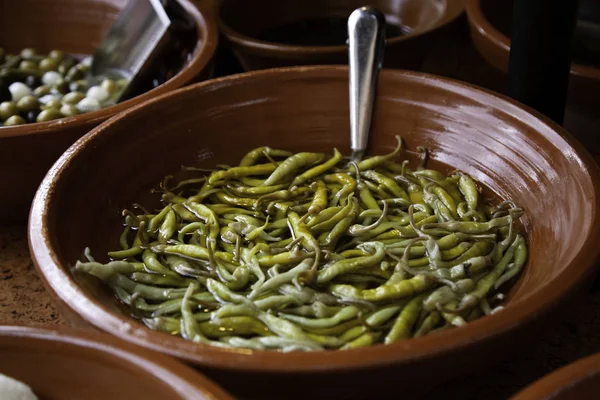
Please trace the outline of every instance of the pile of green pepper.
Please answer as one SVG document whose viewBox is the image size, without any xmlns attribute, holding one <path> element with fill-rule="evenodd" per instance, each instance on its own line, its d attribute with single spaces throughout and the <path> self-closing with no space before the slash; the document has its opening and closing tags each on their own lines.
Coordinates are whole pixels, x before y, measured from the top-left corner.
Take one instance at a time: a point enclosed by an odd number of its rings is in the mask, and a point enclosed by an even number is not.
<svg viewBox="0 0 600 400">
<path fill-rule="evenodd" d="M 223 166 L 213 171 L 196 170 L 199 176 L 173 183 L 169 176 L 161 185 L 163 208 L 153 213 L 137 206 L 141 213 L 123 210 L 125 228 L 120 239 L 121 249 L 108 254 L 112 261 L 105 264 L 95 262 L 87 249 L 88 262 L 77 262 L 75 270 L 96 276 L 108 284 L 121 302 L 127 305 L 148 327 L 214 346 L 287 351 L 355 348 L 380 343 L 386 344 L 457 326 L 502 309 L 500 287 L 519 274 L 528 256 L 525 242 L 515 225 L 522 212 L 511 200 L 493 204 L 483 201 L 477 185 L 468 175 L 457 172 L 447 175 L 425 167 L 426 151 L 420 166 L 412 171 L 405 162 L 397 162 L 403 143 L 398 136 L 398 145 L 392 153 L 370 157 L 358 163 L 348 162 L 336 149 L 332 155 L 317 153 L 292 153 L 263 146 L 247 153 L 237 167 Z"/>
</svg>

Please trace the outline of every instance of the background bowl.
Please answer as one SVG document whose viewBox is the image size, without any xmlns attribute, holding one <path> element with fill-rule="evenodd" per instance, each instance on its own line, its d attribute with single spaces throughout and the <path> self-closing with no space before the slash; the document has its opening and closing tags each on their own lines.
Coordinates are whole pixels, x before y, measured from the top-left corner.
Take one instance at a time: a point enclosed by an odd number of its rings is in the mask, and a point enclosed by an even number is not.
<svg viewBox="0 0 600 400">
<path fill-rule="evenodd" d="M 0 373 L 18 380 L 28 385 L 41 400 L 85 400 L 106 399 L 119 400 L 138 399 L 154 400 L 168 399 L 229 400 L 233 398 L 212 382 L 195 371 L 168 357 L 136 347 L 107 335 L 54 327 L 0 326 Z"/>
<path fill-rule="evenodd" d="M 513 397 L 512 400 L 565 400 L 576 399 L 580 400 L 593 399 L 597 398 L 600 387 L 600 353 L 581 359 L 555 371 L 530 385 Z"/>
<path fill-rule="evenodd" d="M 302 398 L 311 394 L 340 398 L 395 393 L 427 385 L 473 369 L 506 354 L 538 333 L 540 319 L 560 305 L 594 274 L 600 236 L 598 168 L 583 148 L 559 127 L 538 114 L 532 114 L 510 100 L 469 85 L 425 74 L 388 70 L 381 72 L 370 149 L 380 154 L 393 149 L 396 134 L 402 135 L 411 151 L 421 144 L 431 149 L 432 167 L 456 168 L 470 174 L 504 198 L 511 198 L 526 210 L 522 219 L 530 252 L 529 261 L 504 310 L 462 328 L 390 345 L 336 352 L 293 353 L 229 351 L 198 344 L 149 329 L 124 314 L 109 291 L 98 280 L 71 276 L 70 269 L 88 245 L 97 259 L 118 244 L 123 209 L 139 199 L 143 205 L 154 206 L 148 193 L 167 174 L 177 174 L 181 165 L 211 166 L 236 162 L 249 149 L 264 145 L 296 151 L 328 151 L 334 147 L 349 152 L 348 68 L 331 66 L 278 69 L 242 74 L 195 85 L 138 106 L 106 122 L 73 145 L 49 171 L 34 200 L 29 223 L 30 250 L 38 271 L 51 293 L 89 323 L 131 342 L 166 353 L 202 367 L 204 371 L 234 393 L 263 398 Z"/>
<path fill-rule="evenodd" d="M 575 135 L 596 158 L 600 160 L 600 142 L 597 138 L 597 127 L 600 122 L 599 106 L 600 78 L 600 69 L 592 65 L 577 64 L 577 59 L 573 59 L 570 72 L 568 102 L 565 117 L 565 125 L 569 131 Z M 508 71 L 508 64 L 510 49 L 510 34 L 512 27 L 513 2 L 498 0 L 469 0 L 466 9 L 472 40 L 479 53 L 492 65 L 505 73 Z M 585 40 L 595 42 L 595 46 L 600 46 L 600 8 L 595 0 L 581 0 L 581 6 L 579 12 L 580 18 L 598 19 L 598 24 L 587 23 L 580 19 L 576 28 L 576 33 L 579 39 L 575 43 L 580 43 Z"/>
<path fill-rule="evenodd" d="M 434 45 L 434 34 L 460 16 L 465 8 L 466 0 L 375 0 L 371 1 L 347 0 L 334 0 L 325 2 L 318 0 L 256 0 L 251 2 L 242 0 L 221 0 L 220 13 L 220 28 L 231 45 L 242 66 L 247 70 L 252 70 L 295 65 L 338 64 L 347 64 L 347 45 L 329 46 L 302 46 L 265 41 L 259 39 L 259 35 L 266 30 L 288 24 L 315 18 L 332 17 L 347 18 L 354 9 L 367 5 L 372 5 L 384 13 L 388 22 L 396 25 L 400 23 L 412 29 L 412 33 L 402 36 L 391 38 L 387 41 L 384 62 L 387 67 L 400 68 L 419 68 L 429 49 Z"/>
<path fill-rule="evenodd" d="M 148 92 L 113 106 L 93 112 L 54 121 L 0 128 L 0 170 L 2 195 L 0 199 L 0 220 L 25 220 L 35 191 L 47 171 L 58 158 L 75 140 L 106 119 L 136 104 L 208 76 L 210 64 L 217 45 L 217 28 L 212 18 L 208 18 L 202 7 L 198 8 L 187 0 L 179 0 L 195 21 L 197 28 L 198 42 L 193 52 L 193 57 L 179 73 L 163 84 Z M 43 53 L 55 48 L 74 54 L 92 54 L 126 2 L 126 0 L 103 1 L 95 0 L 21 0 L 4 3 L 0 15 L 0 46 L 10 53 L 15 53 L 26 47 L 32 47 Z"/>
</svg>

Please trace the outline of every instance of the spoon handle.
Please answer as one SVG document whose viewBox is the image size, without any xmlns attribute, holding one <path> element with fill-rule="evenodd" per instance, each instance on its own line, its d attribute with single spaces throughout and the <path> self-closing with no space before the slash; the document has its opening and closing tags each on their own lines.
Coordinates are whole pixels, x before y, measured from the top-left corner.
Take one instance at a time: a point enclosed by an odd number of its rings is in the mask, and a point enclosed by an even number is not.
<svg viewBox="0 0 600 400">
<path fill-rule="evenodd" d="M 382 66 L 385 41 L 385 19 L 382 13 L 371 7 L 361 7 L 352 12 L 348 20 L 348 26 L 350 98 L 350 117 L 352 158 L 355 162 L 360 160 L 367 146 L 379 70 Z"/>
</svg>

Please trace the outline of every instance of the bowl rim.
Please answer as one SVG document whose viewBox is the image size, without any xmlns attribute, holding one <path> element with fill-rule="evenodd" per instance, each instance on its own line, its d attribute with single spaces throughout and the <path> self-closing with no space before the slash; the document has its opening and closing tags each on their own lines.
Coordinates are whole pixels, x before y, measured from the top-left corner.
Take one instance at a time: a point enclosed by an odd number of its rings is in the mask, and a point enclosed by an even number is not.
<svg viewBox="0 0 600 400">
<path fill-rule="evenodd" d="M 481 0 L 467 0 L 466 13 L 469 24 L 474 28 L 470 31 L 476 31 L 478 35 L 494 47 L 502 51 L 504 57 L 508 59 L 510 51 L 511 40 L 497 29 L 485 16 L 481 7 Z M 600 80 L 600 68 L 596 68 L 580 64 L 572 63 L 570 69 L 570 74 L 579 77 Z M 507 65 L 500 66 L 495 63 L 489 62 L 498 68 L 506 72 Z"/>
<path fill-rule="evenodd" d="M 564 390 L 571 387 L 576 386 L 586 379 L 600 373 L 600 353 L 594 353 L 594 354 L 581 358 L 562 367 L 546 375 L 529 385 L 521 391 L 514 395 L 510 400 L 533 400 L 543 398 L 550 398 Z"/>
<path fill-rule="evenodd" d="M 469 329 L 452 329 L 436 335 L 431 335 L 396 343 L 342 351 L 304 352 L 281 353 L 267 351 L 255 352 L 243 349 L 223 349 L 196 343 L 154 331 L 140 324 L 132 325 L 130 317 L 112 311 L 84 292 L 74 280 L 66 268 L 62 268 L 52 242 L 53 238 L 48 229 L 47 205 L 52 202 L 56 182 L 85 146 L 91 145 L 103 132 L 122 120 L 136 115 L 145 107 L 171 97 L 184 96 L 191 91 L 208 91 L 262 79 L 271 75 L 301 79 L 306 75 L 336 77 L 349 74 L 346 66 L 302 66 L 255 71 L 219 78 L 182 88 L 136 106 L 100 125 L 81 138 L 67 150 L 48 172 L 37 192 L 31 208 L 28 229 L 29 248 L 38 273 L 46 287 L 55 298 L 93 325 L 131 342 L 165 353 L 198 365 L 240 371 L 287 373 L 308 372 L 349 371 L 367 368 L 406 364 L 435 356 L 447 355 L 466 348 L 477 342 L 491 341 L 495 336 L 508 334 L 518 328 L 519 324 L 531 323 L 546 315 L 574 293 L 595 270 L 600 249 L 595 240 L 600 234 L 600 224 L 592 223 L 590 234 L 571 263 L 573 271 L 563 272 L 509 314 L 501 312 L 469 323 Z M 587 174 L 594 192 L 595 208 L 594 221 L 600 220 L 600 169 L 584 147 L 561 127 L 543 115 L 505 96 L 459 81 L 419 72 L 383 69 L 381 76 L 427 83 L 448 90 L 461 92 L 479 100 L 502 105 L 502 110 L 515 118 L 525 118 L 540 130 L 545 130 L 546 136 L 571 148 Z"/>
<path fill-rule="evenodd" d="M 242 46 L 266 53 L 280 54 L 313 55 L 338 54 L 343 54 L 347 53 L 348 49 L 346 45 L 323 46 L 305 45 L 292 45 L 275 42 L 260 40 L 251 36 L 246 35 L 234 29 L 221 18 L 221 11 L 224 7 L 226 0 L 222 0 L 219 5 L 217 12 L 219 29 L 225 36 L 230 41 L 238 45 Z M 426 29 L 415 31 L 417 32 L 392 38 L 386 41 L 386 45 L 390 45 L 405 41 L 414 39 L 440 29 L 458 19 L 465 12 L 467 0 L 446 0 L 446 9 L 450 8 L 452 12 L 448 13 L 445 12 L 437 23 Z"/>
<path fill-rule="evenodd" d="M 43 324 L 33 325 L 0 325 L 0 348 L 11 345 L 15 340 L 32 341 L 43 343 L 59 343 L 64 346 L 80 348 L 87 348 L 105 354 L 107 358 L 115 359 L 132 366 L 146 374 L 154 376 L 182 396 L 200 396 L 207 399 L 233 400 L 232 396 L 214 382 L 199 372 L 180 362 L 157 352 L 150 352 L 144 349 L 105 333 L 62 326 L 54 326 Z"/>
<path fill-rule="evenodd" d="M 200 37 L 196 42 L 197 48 L 193 57 L 179 72 L 167 81 L 160 85 L 135 97 L 108 107 L 92 112 L 45 122 L 38 122 L 8 127 L 0 127 L 0 139 L 12 137 L 44 134 L 48 134 L 59 129 L 69 129 L 98 124 L 103 121 L 133 106 L 181 87 L 189 83 L 209 65 L 216 51 L 218 42 L 218 28 L 207 6 L 200 4 L 201 2 L 189 0 L 177 0 L 194 19 L 196 26 L 196 35 Z"/>
</svg>

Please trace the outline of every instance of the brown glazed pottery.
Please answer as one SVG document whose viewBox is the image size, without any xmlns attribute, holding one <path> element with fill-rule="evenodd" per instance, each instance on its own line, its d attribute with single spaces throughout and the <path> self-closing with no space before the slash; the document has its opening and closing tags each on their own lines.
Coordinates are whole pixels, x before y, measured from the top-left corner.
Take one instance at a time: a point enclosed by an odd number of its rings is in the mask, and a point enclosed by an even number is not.
<svg viewBox="0 0 600 400">
<path fill-rule="evenodd" d="M 483 0 L 468 0 L 466 11 L 473 43 L 482 56 L 492 65 L 503 72 L 507 73 L 510 48 L 510 34 L 512 21 L 513 1 Z M 594 156 L 600 156 L 600 141 L 597 137 L 597 129 L 600 119 L 598 98 L 600 91 L 600 69 L 593 66 L 573 63 L 570 72 L 568 102 L 565 114 L 565 127 L 577 137 Z"/>
<path fill-rule="evenodd" d="M 232 397 L 214 383 L 190 368 L 169 357 L 137 347 L 107 335 L 85 331 L 53 327 L 0 326 L 0 372 L 29 386 L 40 400 L 127 400 L 134 399 L 157 400 L 171 399 L 192 400 L 232 400 Z"/>
<path fill-rule="evenodd" d="M 295 151 L 331 151 L 334 147 L 349 154 L 348 68 L 340 66 L 280 68 L 248 73 L 197 84 L 140 105 L 102 124 L 77 142 L 52 167 L 36 195 L 30 215 L 29 240 L 32 257 L 45 284 L 57 299 L 90 323 L 123 339 L 179 358 L 196 365 L 235 394 L 260 398 L 308 398 L 309 394 L 332 398 L 373 398 L 377 393 L 399 394 L 471 370 L 504 354 L 535 336 L 541 318 L 549 315 L 594 274 L 600 239 L 599 170 L 585 149 L 556 124 L 508 99 L 476 87 L 426 74 L 384 69 L 381 73 L 369 150 L 381 155 L 395 147 L 394 135 L 402 135 L 409 151 L 422 144 L 431 151 L 431 167 L 464 170 L 503 198 L 513 199 L 525 212 L 522 222 L 530 251 L 529 263 L 511 291 L 506 309 L 460 328 L 391 345 L 336 352 L 289 353 L 225 350 L 191 342 L 146 328 L 120 309 L 113 295 L 98 280 L 72 275 L 70 269 L 88 246 L 98 260 L 107 261 L 106 252 L 116 247 L 122 227 L 121 210 L 135 202 L 151 207 L 158 206 L 157 196 L 148 194 L 168 174 L 177 174 L 183 164 L 206 167 L 236 162 L 250 149 L 263 145 Z"/>
<path fill-rule="evenodd" d="M 579 360 L 559 369 L 528 386 L 522 391 L 515 395 L 511 400 L 589 400 L 597 399 L 600 391 L 600 355 L 598 353 Z"/>
<path fill-rule="evenodd" d="M 26 220 L 32 198 L 46 172 L 58 158 L 75 140 L 106 119 L 136 104 L 208 76 L 210 63 L 216 48 L 218 35 L 216 24 L 212 18 L 207 18 L 206 13 L 187 0 L 179 0 L 195 21 L 197 28 L 198 42 L 191 59 L 179 73 L 163 84 L 148 92 L 116 105 L 93 112 L 54 121 L 0 128 L 0 170 L 2 195 L 0 199 L 0 220 Z M 101 1 L 95 0 L 21 0 L 3 2 L 0 14 L 0 46 L 10 53 L 18 52 L 21 48 L 32 47 L 42 54 L 56 48 L 74 54 L 92 54 L 122 7 L 126 4 L 126 0 Z"/>
<path fill-rule="evenodd" d="M 369 5 L 376 7 L 385 14 L 389 24 L 402 24 L 413 31 L 409 34 L 388 39 L 384 59 L 385 66 L 396 68 L 418 68 L 434 42 L 434 35 L 461 15 L 466 5 L 466 0 L 375 0 L 371 1 L 357 0 L 332 0 L 328 1 L 314 0 L 257 0 L 253 1 L 235 0 L 221 0 L 220 15 L 220 27 L 242 65 L 247 70 L 253 70 L 294 65 L 347 64 L 347 46 L 343 45 L 316 46 L 312 45 L 298 45 L 261 40 L 260 35 L 267 30 L 304 21 L 327 18 L 347 18 L 353 10 L 359 7 Z"/>
</svg>

